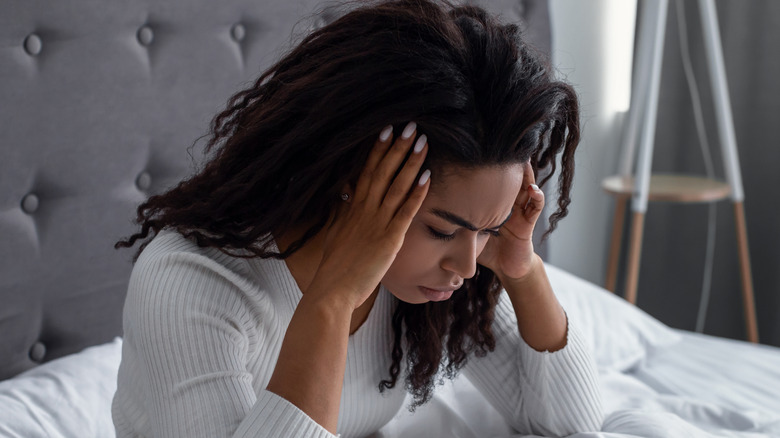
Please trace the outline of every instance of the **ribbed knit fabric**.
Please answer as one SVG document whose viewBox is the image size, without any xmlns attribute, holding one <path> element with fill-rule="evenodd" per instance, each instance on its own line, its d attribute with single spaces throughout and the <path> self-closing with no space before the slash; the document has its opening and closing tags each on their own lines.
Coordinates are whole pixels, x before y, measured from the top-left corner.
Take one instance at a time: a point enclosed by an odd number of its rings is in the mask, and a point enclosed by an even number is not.
<svg viewBox="0 0 780 438">
<path fill-rule="evenodd" d="M 265 389 L 274 369 L 285 332 L 302 294 L 284 261 L 273 259 L 246 259 L 231 257 L 211 248 L 200 248 L 174 231 L 163 231 L 147 246 L 133 269 L 124 310 L 124 337 L 122 357 L 112 411 L 118 438 L 129 437 L 302 437 L 331 438 L 335 437 L 292 404 Z M 594 364 L 575 327 L 569 326 L 567 347 L 554 353 L 535 351 L 520 338 L 510 301 L 503 298 L 497 310 L 495 330 L 499 340 L 495 351 L 483 358 L 471 358 L 464 371 L 475 385 L 519 432 L 562 436 L 584 430 L 598 430 L 603 417 Z M 383 286 L 366 321 L 350 338 L 337 432 L 344 438 L 361 437 L 376 431 L 393 418 L 406 398 L 402 381 L 394 389 L 379 393 L 378 383 L 389 376 L 392 330 L 390 321 L 395 299 Z"/>
</svg>

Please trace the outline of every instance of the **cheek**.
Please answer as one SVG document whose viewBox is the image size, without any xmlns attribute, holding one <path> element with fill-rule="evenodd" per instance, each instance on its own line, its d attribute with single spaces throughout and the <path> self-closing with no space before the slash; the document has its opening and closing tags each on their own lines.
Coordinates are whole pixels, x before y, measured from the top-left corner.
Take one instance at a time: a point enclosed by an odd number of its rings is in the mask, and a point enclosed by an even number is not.
<svg viewBox="0 0 780 438">
<path fill-rule="evenodd" d="M 406 236 L 402 247 L 388 271 L 388 275 L 406 277 L 418 276 L 430 271 L 438 264 L 437 251 L 437 241 L 433 240 L 421 224 L 413 222 Z"/>
</svg>

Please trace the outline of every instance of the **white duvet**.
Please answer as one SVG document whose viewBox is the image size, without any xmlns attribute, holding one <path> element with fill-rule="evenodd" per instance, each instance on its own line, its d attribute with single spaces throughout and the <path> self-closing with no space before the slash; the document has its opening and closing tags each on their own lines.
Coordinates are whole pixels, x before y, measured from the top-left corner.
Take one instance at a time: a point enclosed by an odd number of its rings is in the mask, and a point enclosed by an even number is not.
<svg viewBox="0 0 780 438">
<path fill-rule="evenodd" d="M 571 438 L 619 437 L 623 438 L 646 437 L 658 438 L 739 437 L 780 437 L 780 416 L 749 409 L 738 410 L 684 396 L 660 394 L 634 376 L 613 371 L 602 374 L 603 393 L 607 415 L 601 431 L 586 432 L 574 434 Z M 498 412 L 491 408 L 474 387 L 467 380 L 460 379 L 452 384 L 445 385 L 431 403 L 421 408 L 413 415 L 403 410 L 396 419 L 371 438 L 400 437 L 410 438 L 439 437 L 468 438 L 503 438 L 538 437 L 515 433 L 506 425 Z"/>
<path fill-rule="evenodd" d="M 780 349 L 672 330 L 643 312 L 600 288 L 549 265 L 548 274 L 555 290 L 568 315 L 592 342 L 593 353 L 599 366 L 606 419 L 601 430 L 574 434 L 573 438 L 696 437 L 780 437 Z M 121 352 L 121 338 L 112 342 L 45 364 L 12 379 L 0 382 L 0 437 L 80 437 L 114 437 L 110 409 Z M 468 380 L 461 377 L 438 388 L 433 400 L 412 414 L 405 410 L 371 438 L 400 437 L 455 438 L 531 437 L 514 433 Z"/>
</svg>

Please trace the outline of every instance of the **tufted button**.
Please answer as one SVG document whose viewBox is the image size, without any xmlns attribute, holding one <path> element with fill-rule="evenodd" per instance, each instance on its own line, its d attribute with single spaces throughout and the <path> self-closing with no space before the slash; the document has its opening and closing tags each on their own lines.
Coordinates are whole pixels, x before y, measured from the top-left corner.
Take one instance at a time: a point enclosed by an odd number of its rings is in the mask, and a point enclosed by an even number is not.
<svg viewBox="0 0 780 438">
<path fill-rule="evenodd" d="M 144 191 L 148 190 L 151 186 L 152 180 L 151 176 L 148 172 L 144 171 L 137 176 L 136 181 L 136 185 L 139 190 Z"/>
<path fill-rule="evenodd" d="M 243 40 L 245 36 L 246 32 L 246 31 L 245 27 L 240 23 L 236 23 L 231 29 L 231 37 L 232 37 L 234 41 L 239 42 Z"/>
<path fill-rule="evenodd" d="M 26 213 L 31 214 L 35 213 L 39 207 L 39 199 L 36 194 L 30 193 L 25 196 L 22 200 L 21 205 L 22 210 Z"/>
<path fill-rule="evenodd" d="M 149 45 L 153 42 L 154 38 L 154 33 L 152 29 L 148 25 L 144 25 L 138 30 L 137 34 L 137 38 L 140 43 L 145 46 Z"/>
<path fill-rule="evenodd" d="M 29 351 L 29 356 L 32 361 L 37 362 L 42 362 L 46 354 L 46 346 L 41 342 L 39 341 L 32 345 Z"/>
<path fill-rule="evenodd" d="M 39 36 L 33 33 L 25 37 L 24 44 L 24 48 L 27 53 L 32 56 L 36 56 L 41 52 L 42 46 L 42 42 Z"/>
</svg>

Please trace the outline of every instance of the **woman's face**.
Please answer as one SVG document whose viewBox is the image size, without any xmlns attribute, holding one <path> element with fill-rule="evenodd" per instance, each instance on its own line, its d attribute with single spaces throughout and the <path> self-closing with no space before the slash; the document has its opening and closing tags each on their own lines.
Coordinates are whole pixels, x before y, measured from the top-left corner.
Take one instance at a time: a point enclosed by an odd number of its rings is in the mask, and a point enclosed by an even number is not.
<svg viewBox="0 0 780 438">
<path fill-rule="evenodd" d="M 484 248 L 489 238 L 508 218 L 523 181 L 523 167 L 520 163 L 506 166 L 465 169 L 456 167 L 445 169 L 442 176 L 432 175 L 432 185 L 420 209 L 411 224 L 401 249 L 382 281 L 386 288 L 401 301 L 414 304 L 448 299 L 462 284 L 464 280 L 475 275 L 477 258 Z"/>
</svg>

